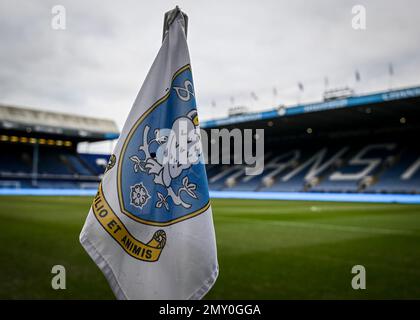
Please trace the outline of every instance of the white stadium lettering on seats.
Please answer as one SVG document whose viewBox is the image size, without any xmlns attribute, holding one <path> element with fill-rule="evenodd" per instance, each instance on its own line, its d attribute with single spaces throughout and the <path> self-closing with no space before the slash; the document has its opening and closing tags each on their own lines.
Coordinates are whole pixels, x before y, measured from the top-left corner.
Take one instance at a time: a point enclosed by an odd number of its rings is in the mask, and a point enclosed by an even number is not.
<svg viewBox="0 0 420 320">
<path fill-rule="evenodd" d="M 327 153 L 327 148 L 323 148 L 301 165 L 283 177 L 281 181 L 288 181 L 311 164 L 312 162 L 312 165 L 304 178 L 306 181 L 316 176 L 326 169 L 330 166 L 348 150 L 348 146 L 341 149 L 329 159 L 322 163 L 322 162 L 325 157 Z"/>
<path fill-rule="evenodd" d="M 362 179 L 380 165 L 383 160 L 382 158 L 363 158 L 369 151 L 377 149 L 393 150 L 397 146 L 394 144 L 375 144 L 366 146 L 359 151 L 349 162 L 349 166 L 365 166 L 361 170 L 355 173 L 345 173 L 337 171 L 332 174 L 329 179 L 333 181 L 354 181 Z"/>
<path fill-rule="evenodd" d="M 400 178 L 403 180 L 409 180 L 417 173 L 420 168 L 420 156 L 413 164 L 408 167 L 406 171 L 402 174 Z"/>
</svg>

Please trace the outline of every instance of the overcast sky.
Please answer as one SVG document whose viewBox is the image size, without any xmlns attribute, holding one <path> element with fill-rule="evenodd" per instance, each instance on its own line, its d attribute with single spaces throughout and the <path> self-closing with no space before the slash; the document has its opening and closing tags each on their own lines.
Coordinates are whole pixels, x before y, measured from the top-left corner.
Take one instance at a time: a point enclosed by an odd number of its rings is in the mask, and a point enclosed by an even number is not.
<svg viewBox="0 0 420 320">
<path fill-rule="evenodd" d="M 231 105 L 230 97 L 234 97 L 236 104 L 248 106 L 251 110 L 270 109 L 276 104 L 295 104 L 299 96 L 297 82 L 302 82 L 305 88 L 300 101 L 319 101 L 324 89 L 324 78 L 329 77 L 329 87 L 350 85 L 360 92 L 387 89 L 389 85 L 388 64 L 392 62 L 395 73 L 392 82 L 393 87 L 420 85 L 420 2 L 416 0 L 387 0 L 351 1 L 345 0 L 279 1 L 202 1 L 198 0 L 160 1 L 111 1 L 73 0 L 65 1 L 31 0 L 0 0 L 0 102 L 56 111 L 60 111 L 114 119 L 121 128 L 137 93 L 160 46 L 161 40 L 163 13 L 178 4 L 190 17 L 188 39 L 200 116 L 202 120 L 225 115 Z M 66 8 L 66 30 L 52 30 L 51 25 L 51 8 L 58 3 Z M 351 8 L 357 4 L 364 5 L 367 13 L 366 30 L 353 30 Z M 361 82 L 355 83 L 354 69 L 360 70 Z M 259 101 L 252 100 L 250 92 L 255 92 Z M 277 88 L 277 97 L 273 93 L 273 87 Z M 216 107 L 211 106 L 212 101 L 216 101 Z"/>
</svg>

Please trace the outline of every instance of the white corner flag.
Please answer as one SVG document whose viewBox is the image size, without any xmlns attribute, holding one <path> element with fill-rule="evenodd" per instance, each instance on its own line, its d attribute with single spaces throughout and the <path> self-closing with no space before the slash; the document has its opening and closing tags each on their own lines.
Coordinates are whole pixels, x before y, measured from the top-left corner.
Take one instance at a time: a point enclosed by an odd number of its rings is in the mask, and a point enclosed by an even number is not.
<svg viewBox="0 0 420 320">
<path fill-rule="evenodd" d="M 181 12 L 177 10 L 177 15 L 172 23 L 153 64 L 136 99 L 111 157 L 80 236 L 80 242 L 104 274 L 118 299 L 201 299 L 215 283 L 218 273 L 218 267 L 215 236 L 208 190 L 208 185 L 202 153 L 190 59 L 184 29 L 184 20 Z"/>
</svg>

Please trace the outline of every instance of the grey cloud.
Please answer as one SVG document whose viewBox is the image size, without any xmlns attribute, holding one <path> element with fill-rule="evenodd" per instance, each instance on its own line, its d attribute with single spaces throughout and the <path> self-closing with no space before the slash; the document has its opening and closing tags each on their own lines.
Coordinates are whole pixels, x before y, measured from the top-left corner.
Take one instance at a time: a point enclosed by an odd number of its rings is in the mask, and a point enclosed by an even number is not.
<svg viewBox="0 0 420 320">
<path fill-rule="evenodd" d="M 347 0 L 285 1 L 164 1 L 93 1 L 71 0 L 59 1 L 67 9 L 67 30 L 55 31 L 50 28 L 51 8 L 57 1 L 3 0 L 0 4 L 0 101 L 57 111 L 71 112 L 116 119 L 120 128 L 160 46 L 163 13 L 178 4 L 189 14 L 190 22 L 188 39 L 201 118 L 208 118 L 216 113 L 223 115 L 230 104 L 229 97 L 234 96 L 237 103 L 252 106 L 255 110 L 272 107 L 273 103 L 292 103 L 296 101 L 298 80 L 305 84 L 304 101 L 321 99 L 324 76 L 328 76 L 332 85 L 354 85 L 354 69 L 360 70 L 362 81 L 356 87 L 359 91 L 380 90 L 387 87 L 387 64 L 393 62 L 395 70 L 394 85 L 402 86 L 420 84 L 418 76 L 420 69 L 420 27 L 417 16 L 420 4 L 414 0 L 393 1 L 375 0 L 356 1 L 367 7 L 367 31 L 356 31 L 351 28 L 351 9 L 355 2 Z M 255 91 L 259 98 L 258 104 L 250 98 L 250 91 Z M 274 100 L 272 94 L 273 85 L 278 89 L 278 100 Z M 211 108 L 211 100 L 217 101 L 217 108 Z"/>
</svg>

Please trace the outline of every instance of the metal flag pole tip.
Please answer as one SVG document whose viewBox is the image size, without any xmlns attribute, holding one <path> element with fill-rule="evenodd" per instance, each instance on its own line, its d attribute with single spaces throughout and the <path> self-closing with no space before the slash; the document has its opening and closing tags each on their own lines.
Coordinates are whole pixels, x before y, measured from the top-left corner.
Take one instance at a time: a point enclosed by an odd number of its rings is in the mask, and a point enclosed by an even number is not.
<svg viewBox="0 0 420 320">
<path fill-rule="evenodd" d="M 174 9 L 169 11 L 165 13 L 164 17 L 163 32 L 162 43 L 164 40 L 166 35 L 169 31 L 169 28 L 171 24 L 175 21 L 176 17 L 180 14 L 182 17 L 184 21 L 184 27 L 185 35 L 187 38 L 188 22 L 188 17 L 186 13 L 182 12 L 178 5 Z"/>
</svg>

